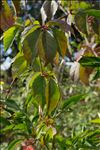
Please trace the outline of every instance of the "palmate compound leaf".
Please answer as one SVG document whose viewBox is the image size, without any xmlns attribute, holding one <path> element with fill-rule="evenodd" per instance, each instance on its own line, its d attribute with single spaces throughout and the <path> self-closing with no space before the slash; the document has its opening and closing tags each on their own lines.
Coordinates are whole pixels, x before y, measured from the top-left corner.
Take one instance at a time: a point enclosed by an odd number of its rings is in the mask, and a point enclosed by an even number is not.
<svg viewBox="0 0 100 150">
<path fill-rule="evenodd" d="M 4 32 L 3 45 L 4 43 L 4 50 L 7 51 L 9 47 L 10 48 L 11 47 L 15 38 L 17 33 L 18 33 L 19 27 L 18 26 L 14 26 L 10 28 Z"/>
<path fill-rule="evenodd" d="M 47 113 L 50 114 L 57 106 L 60 99 L 60 91 L 58 85 L 54 79 L 52 78 L 51 78 L 47 81 L 46 92 L 46 99 L 47 109 Z"/>
<path fill-rule="evenodd" d="M 28 35 L 25 35 L 25 38 L 23 38 L 24 40 L 22 42 L 22 47 L 25 58 L 29 64 L 30 63 L 33 61 L 37 54 L 36 44 L 40 33 L 40 30 L 37 28 L 40 26 L 35 26 L 27 32 L 30 32 L 26 34 Z"/>
<path fill-rule="evenodd" d="M 2 9 L 0 11 L 0 28 L 4 31 L 8 29 L 10 27 L 14 25 L 15 21 L 15 15 L 14 15 L 12 10 L 8 4 L 6 0 L 3 0 L 2 3 Z"/>
<path fill-rule="evenodd" d="M 58 49 L 59 54 L 64 57 L 66 55 L 68 46 L 67 45 L 67 37 L 66 37 L 64 32 L 60 30 L 54 29 L 53 31 L 56 41 L 57 41 Z"/>
<path fill-rule="evenodd" d="M 35 99 L 36 100 L 37 100 L 39 104 L 42 108 L 43 109 L 46 104 L 47 108 L 47 114 L 49 114 L 56 108 L 60 98 L 60 91 L 57 83 L 56 82 L 53 78 L 49 78 L 51 79 L 44 77 L 43 74 L 42 76 L 40 72 L 36 73 L 34 75 L 29 82 L 30 82 L 29 85 L 29 87 L 31 87 L 33 91 L 33 95 Z"/>
<path fill-rule="evenodd" d="M 46 64 L 51 63 L 52 63 L 56 55 L 57 51 L 57 45 L 56 40 L 53 35 L 52 31 L 43 31 L 42 38 L 43 50 L 44 48 L 45 58 Z"/>
</svg>

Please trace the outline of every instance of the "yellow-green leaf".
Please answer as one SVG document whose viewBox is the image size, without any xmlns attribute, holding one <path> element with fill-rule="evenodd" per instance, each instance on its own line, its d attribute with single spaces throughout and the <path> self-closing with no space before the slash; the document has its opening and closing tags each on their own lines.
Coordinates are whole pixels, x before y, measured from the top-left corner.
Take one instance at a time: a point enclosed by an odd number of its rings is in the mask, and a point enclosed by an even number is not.
<svg viewBox="0 0 100 150">
<path fill-rule="evenodd" d="M 9 47 L 10 48 L 11 47 L 16 36 L 16 35 L 18 32 L 19 27 L 15 26 L 12 27 L 8 29 L 8 30 L 4 32 L 4 40 L 3 38 L 4 47 L 5 51 L 7 51 Z"/>
</svg>

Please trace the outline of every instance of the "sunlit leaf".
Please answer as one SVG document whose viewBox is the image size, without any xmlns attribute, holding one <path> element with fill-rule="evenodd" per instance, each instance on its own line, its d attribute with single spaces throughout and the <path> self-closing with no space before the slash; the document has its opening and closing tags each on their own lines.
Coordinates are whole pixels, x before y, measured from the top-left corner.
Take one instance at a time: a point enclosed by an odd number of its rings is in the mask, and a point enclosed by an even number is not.
<svg viewBox="0 0 100 150">
<path fill-rule="evenodd" d="M 49 20 L 52 19 L 52 18 L 55 14 L 57 10 L 58 6 L 55 0 L 51 0 L 51 1 L 46 0 L 43 5 L 41 9 L 41 12 L 43 24 L 44 24 L 44 23 L 48 17 Z"/>
<path fill-rule="evenodd" d="M 45 139 L 46 137 L 46 140 L 52 140 L 54 136 L 56 133 L 56 129 L 54 127 L 50 126 L 47 128 Z"/>
<path fill-rule="evenodd" d="M 8 125 L 0 131 L 2 132 L 0 133 L 11 131 L 13 129 L 15 125 L 13 124 L 9 124 L 11 125 Z"/>
<path fill-rule="evenodd" d="M 20 124 L 15 125 L 13 129 L 14 130 L 16 130 L 27 131 L 27 127 L 24 123 L 20 123 Z"/>
<path fill-rule="evenodd" d="M 89 10 L 85 10 L 85 13 L 89 15 L 89 16 L 93 16 L 99 19 L 100 19 L 100 10 L 92 9 L 87 9 Z"/>
<path fill-rule="evenodd" d="M 11 47 L 15 38 L 17 33 L 18 33 L 19 28 L 16 26 L 14 26 L 8 29 L 8 30 L 4 32 L 4 40 L 3 38 L 4 47 L 5 51 L 7 51 L 9 47 L 10 48 Z"/>
<path fill-rule="evenodd" d="M 100 118 L 96 119 L 90 121 L 93 123 L 95 123 L 100 124 Z"/>
<path fill-rule="evenodd" d="M 71 67 L 70 70 L 70 75 L 73 80 L 76 81 L 79 79 L 79 74 L 80 64 L 78 62 L 74 62 Z"/>
<path fill-rule="evenodd" d="M 92 74 L 93 69 L 88 67 L 86 68 L 80 65 L 79 74 L 79 78 L 84 84 L 88 85 L 89 83 L 89 79 L 91 72 Z"/>
</svg>

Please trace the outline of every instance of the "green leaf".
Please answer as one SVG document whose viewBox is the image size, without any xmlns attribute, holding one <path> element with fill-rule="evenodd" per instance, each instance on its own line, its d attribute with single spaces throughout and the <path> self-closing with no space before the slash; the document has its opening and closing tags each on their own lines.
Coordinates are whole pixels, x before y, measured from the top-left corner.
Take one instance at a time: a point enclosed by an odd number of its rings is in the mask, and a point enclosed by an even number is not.
<svg viewBox="0 0 100 150">
<path fill-rule="evenodd" d="M 17 149 L 17 146 L 25 139 L 18 139 L 14 140 L 8 145 L 7 150 L 13 150 Z"/>
<path fill-rule="evenodd" d="M 43 32 L 41 32 L 37 41 L 36 49 L 37 49 L 39 57 L 40 57 L 42 61 L 45 61 L 45 54 L 43 46 L 42 38 L 43 36 Z"/>
<path fill-rule="evenodd" d="M 77 27 L 79 30 L 80 31 L 85 34 L 87 34 L 87 26 L 86 17 L 86 13 L 83 11 L 79 11 L 75 16 L 75 23 Z"/>
<path fill-rule="evenodd" d="M 8 109 L 8 107 L 15 110 L 19 110 L 19 106 L 18 105 L 14 100 L 8 99 L 3 103 L 7 106 Z"/>
<path fill-rule="evenodd" d="M 98 57 L 88 57 L 84 56 L 86 57 L 82 57 L 79 61 L 80 64 L 85 67 L 94 67 L 92 68 L 96 67 L 100 67 L 100 58 Z"/>
<path fill-rule="evenodd" d="M 99 79 L 100 77 L 100 67 L 98 67 L 96 72 L 94 76 L 93 75 L 93 80 Z"/>
<path fill-rule="evenodd" d="M 81 94 L 79 95 L 75 95 L 65 100 L 64 101 L 62 105 L 62 109 L 65 109 L 67 106 L 67 108 L 74 104 L 75 104 L 79 101 L 84 99 L 87 95 L 85 94 Z"/>
<path fill-rule="evenodd" d="M 0 123 L 1 127 L 2 125 L 6 126 L 4 125 L 9 125 L 10 123 L 7 119 L 2 116 L 0 116 Z"/>
<path fill-rule="evenodd" d="M 89 122 L 100 124 L 100 118 L 92 120 Z"/>
<path fill-rule="evenodd" d="M 58 51 L 60 55 L 64 57 L 66 55 L 67 49 L 67 39 L 64 32 L 63 31 L 54 29 L 53 31 L 55 38 L 57 41 L 58 47 Z"/>
<path fill-rule="evenodd" d="M 51 31 L 44 31 L 42 37 L 43 46 L 45 54 L 46 63 L 52 62 L 50 63 L 52 63 L 54 59 L 55 55 L 56 57 L 57 46 L 56 41 Z"/>
<path fill-rule="evenodd" d="M 25 57 L 29 64 L 30 63 L 35 60 L 33 59 L 36 57 L 37 53 L 36 44 L 39 37 L 40 31 L 40 30 L 36 28 L 38 27 L 35 27 L 31 29 L 31 32 L 30 30 L 28 34 L 27 32 L 27 37 L 26 35 L 23 41 L 22 42 L 23 47 L 22 45 L 23 52 Z"/>
<path fill-rule="evenodd" d="M 19 53 L 18 53 L 13 60 L 12 69 L 12 74 L 14 79 L 17 77 L 22 75 L 26 70 L 28 65 L 27 66 L 27 62 L 24 57 L 23 54 Z"/>
<path fill-rule="evenodd" d="M 46 99 L 47 109 L 47 113 L 50 114 L 57 106 L 60 99 L 60 91 L 58 85 L 55 81 L 55 80 L 51 78 L 49 79 L 51 80 L 47 81 L 46 92 Z"/>
<path fill-rule="evenodd" d="M 100 10 L 92 9 L 87 10 L 83 11 L 90 16 L 93 16 L 99 19 L 100 19 Z"/>
<path fill-rule="evenodd" d="M 15 125 L 13 124 L 7 126 L 1 130 L 1 133 L 6 132 L 7 132 L 13 129 Z"/>
<path fill-rule="evenodd" d="M 16 130 L 27 131 L 27 127 L 24 123 L 20 123 L 20 124 L 15 125 L 13 129 L 14 130 Z"/>
<path fill-rule="evenodd" d="M 30 81 L 30 88 L 32 84 L 33 95 L 34 97 L 38 102 L 41 106 L 43 108 L 46 103 L 45 96 L 45 90 L 46 84 L 45 77 L 43 77 L 40 73 L 36 73 L 35 76 L 34 75 L 32 81 Z"/>
<path fill-rule="evenodd" d="M 51 126 L 47 128 L 46 131 L 45 139 L 48 141 L 48 140 L 52 140 L 54 136 L 56 133 L 56 129 L 52 126 Z"/>
<path fill-rule="evenodd" d="M 73 31 L 71 27 L 67 22 L 68 21 L 64 20 L 58 18 L 58 19 L 51 20 L 46 23 L 46 25 L 50 27 L 54 27 L 54 26 L 59 28 L 64 32 L 70 33 L 69 32 L 71 31 L 73 34 Z"/>
<path fill-rule="evenodd" d="M 100 35 L 100 19 L 94 18 L 94 19 L 91 25 L 93 29 L 93 30 L 96 34 Z"/>
<path fill-rule="evenodd" d="M 18 29 L 20 29 L 16 26 L 14 26 L 8 29 L 8 30 L 4 32 L 4 37 L 3 41 L 4 45 L 4 50 L 7 51 L 12 45 L 17 33 L 18 33 Z"/>
</svg>

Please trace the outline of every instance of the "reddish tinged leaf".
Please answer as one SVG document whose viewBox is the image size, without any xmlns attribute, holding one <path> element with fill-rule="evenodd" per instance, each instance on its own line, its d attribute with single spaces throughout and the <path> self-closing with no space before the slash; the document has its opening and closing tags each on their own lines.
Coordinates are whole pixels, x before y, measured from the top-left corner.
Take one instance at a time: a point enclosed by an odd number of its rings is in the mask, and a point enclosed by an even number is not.
<svg viewBox="0 0 100 150">
<path fill-rule="evenodd" d="M 2 9 L 0 11 L 0 28 L 3 30 L 5 30 L 14 25 L 15 21 L 15 17 L 12 10 L 11 9 L 6 0 L 4 1 L 2 1 L 2 5 L 3 5 Z"/>
<path fill-rule="evenodd" d="M 23 145 L 22 150 L 35 150 L 32 145 L 28 145 L 30 146 L 24 146 Z"/>
</svg>

